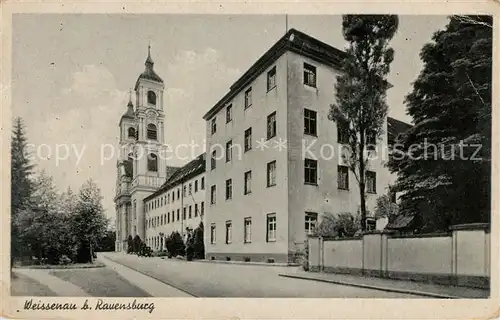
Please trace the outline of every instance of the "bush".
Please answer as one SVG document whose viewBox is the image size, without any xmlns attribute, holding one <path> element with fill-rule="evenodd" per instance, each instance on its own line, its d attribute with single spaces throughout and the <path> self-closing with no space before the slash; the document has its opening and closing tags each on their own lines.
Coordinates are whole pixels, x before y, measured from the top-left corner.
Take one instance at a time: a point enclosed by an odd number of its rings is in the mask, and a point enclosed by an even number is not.
<svg viewBox="0 0 500 320">
<path fill-rule="evenodd" d="M 180 256 L 184 256 L 185 254 L 185 245 L 180 234 L 177 232 L 173 232 L 167 239 L 167 247 L 168 255 L 172 257 Z"/>
<path fill-rule="evenodd" d="M 199 226 L 194 230 L 193 242 L 194 258 L 195 259 L 205 259 L 204 240 L 204 227 L 203 222 L 200 222 Z"/>
<path fill-rule="evenodd" d="M 140 249 L 137 253 L 138 256 L 141 257 L 151 257 L 153 256 L 153 252 L 151 248 L 144 243 L 142 243 Z"/>
<path fill-rule="evenodd" d="M 129 235 L 127 239 L 127 253 L 129 254 L 134 252 L 134 244 L 133 239 L 131 235 Z"/>
<path fill-rule="evenodd" d="M 304 244 L 304 253 L 301 258 L 301 263 L 303 270 L 308 271 L 309 271 L 309 264 L 308 260 L 309 254 L 308 241 L 307 238 Z"/>
<path fill-rule="evenodd" d="M 70 259 L 67 255 L 65 255 L 63 254 L 59 259 L 58 264 L 61 265 L 67 265 L 72 263 L 71 257 Z"/>
</svg>

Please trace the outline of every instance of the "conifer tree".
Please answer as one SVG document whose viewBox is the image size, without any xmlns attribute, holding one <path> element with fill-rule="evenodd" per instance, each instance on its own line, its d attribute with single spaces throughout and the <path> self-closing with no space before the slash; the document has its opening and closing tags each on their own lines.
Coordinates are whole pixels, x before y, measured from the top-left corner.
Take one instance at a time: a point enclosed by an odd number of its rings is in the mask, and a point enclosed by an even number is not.
<svg viewBox="0 0 500 320">
<path fill-rule="evenodd" d="M 413 119 L 415 126 L 399 138 L 398 143 L 390 162 L 390 167 L 393 172 L 398 172 L 397 190 L 403 192 L 401 198 L 401 213 L 416 215 L 424 231 L 446 230 L 451 224 L 474 222 L 488 222 L 490 218 L 491 130 L 492 34 L 492 16 L 451 16 L 447 26 L 433 35 L 432 41 L 423 47 L 420 54 L 423 64 L 423 69 L 413 84 L 413 90 L 406 97 L 407 112 Z"/>
</svg>

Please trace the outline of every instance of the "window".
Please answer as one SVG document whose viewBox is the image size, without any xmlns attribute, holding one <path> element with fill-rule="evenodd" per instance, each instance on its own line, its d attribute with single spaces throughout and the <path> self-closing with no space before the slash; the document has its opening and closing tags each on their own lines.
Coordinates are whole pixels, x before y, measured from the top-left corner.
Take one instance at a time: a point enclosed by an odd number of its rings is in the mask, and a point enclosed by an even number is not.
<svg viewBox="0 0 500 320">
<path fill-rule="evenodd" d="M 276 241 L 276 214 L 272 213 L 274 214 L 268 214 L 267 217 L 267 225 L 266 240 L 267 242 L 271 242 Z"/>
<path fill-rule="evenodd" d="M 232 158 L 232 140 L 229 140 L 226 144 L 226 162 L 230 162 Z"/>
<path fill-rule="evenodd" d="M 244 221 L 244 243 L 250 243 L 251 241 L 251 229 L 252 223 L 251 218 L 245 218 Z"/>
<path fill-rule="evenodd" d="M 216 150 L 212 151 L 211 158 L 211 170 L 214 170 L 216 167 L 216 151 L 214 151 Z"/>
<path fill-rule="evenodd" d="M 317 160 L 307 159 L 305 159 L 304 164 L 304 180 L 305 184 L 312 184 L 316 185 L 317 183 Z"/>
<path fill-rule="evenodd" d="M 225 240 L 226 244 L 230 244 L 232 239 L 232 223 L 231 221 L 227 221 L 226 224 L 226 238 Z"/>
<path fill-rule="evenodd" d="M 156 96 L 155 92 L 151 91 L 148 91 L 147 96 L 147 98 L 148 104 L 155 105 L 156 105 Z"/>
<path fill-rule="evenodd" d="M 147 129 L 147 138 L 150 140 L 157 140 L 157 129 L 155 125 L 153 124 L 148 124 Z"/>
<path fill-rule="evenodd" d="M 189 195 L 193 194 L 192 193 L 192 183 L 189 183 L 189 188 L 188 186 L 189 190 L 188 188 L 189 192 Z"/>
<path fill-rule="evenodd" d="M 158 170 L 158 160 L 156 155 L 152 153 L 148 155 L 148 163 L 147 161 L 148 167 L 148 171 L 157 172 Z"/>
<path fill-rule="evenodd" d="M 267 91 L 269 91 L 275 87 L 276 87 L 276 66 L 274 66 L 267 74 Z"/>
<path fill-rule="evenodd" d="M 307 235 L 313 234 L 317 224 L 317 213 L 307 212 L 306 211 L 305 218 L 305 231 Z"/>
<path fill-rule="evenodd" d="M 160 218 L 160 225 L 163 225 L 163 214 Z"/>
<path fill-rule="evenodd" d="M 161 198 L 161 206 L 163 206 L 163 198 Z"/>
<path fill-rule="evenodd" d="M 252 136 L 252 128 L 248 128 L 244 133 L 244 148 L 245 152 L 252 149 L 252 140 L 251 142 Z"/>
<path fill-rule="evenodd" d="M 216 202 L 216 186 L 214 185 L 212 186 L 211 187 L 211 204 L 215 204 Z"/>
<path fill-rule="evenodd" d="M 187 186 L 185 184 L 183 187 L 183 197 L 186 197 L 186 190 Z"/>
<path fill-rule="evenodd" d="M 376 146 L 376 135 L 374 131 L 372 130 L 367 130 L 366 133 L 366 149 L 369 150 L 375 150 Z"/>
<path fill-rule="evenodd" d="M 316 136 L 317 134 L 317 112 L 312 110 L 306 109 L 304 109 L 304 133 L 309 135 Z"/>
<path fill-rule="evenodd" d="M 244 173 L 244 194 L 246 195 L 251 193 L 251 184 L 252 172 L 250 171 Z"/>
<path fill-rule="evenodd" d="M 267 119 L 267 139 L 270 139 L 276 136 L 276 112 L 274 112 L 268 116 Z"/>
<path fill-rule="evenodd" d="M 201 179 L 201 190 L 204 190 L 205 188 L 205 180 L 203 176 Z"/>
<path fill-rule="evenodd" d="M 226 123 L 228 123 L 232 121 L 232 105 L 228 105 L 226 108 Z"/>
<path fill-rule="evenodd" d="M 171 219 L 170 221 L 171 217 L 170 212 L 168 212 L 167 215 L 167 223 L 170 223 Z M 173 211 L 172 213 L 172 218 L 173 216 Z"/>
<path fill-rule="evenodd" d="M 180 190 L 178 187 L 177 192 L 177 199 L 180 199 Z"/>
<path fill-rule="evenodd" d="M 216 226 L 215 224 L 211 224 L 210 229 L 210 242 L 211 244 L 215 244 L 216 240 Z"/>
<path fill-rule="evenodd" d="M 227 181 L 226 179 L 226 200 L 228 200 L 232 199 L 232 179 L 228 179 Z"/>
<path fill-rule="evenodd" d="M 205 214 L 204 213 L 204 202 L 201 202 L 200 207 L 201 205 L 200 214 L 201 215 Z"/>
<path fill-rule="evenodd" d="M 276 184 L 276 161 L 273 161 L 267 164 L 267 185 L 268 187 L 275 186 Z"/>
<path fill-rule="evenodd" d="M 172 202 L 174 202 L 175 198 L 175 193 L 176 192 L 172 191 Z"/>
<path fill-rule="evenodd" d="M 197 217 L 198 215 L 198 205 L 199 204 L 195 203 L 194 210 L 194 217 Z"/>
<path fill-rule="evenodd" d="M 183 210 L 182 219 L 185 220 L 186 220 L 186 215 L 187 207 L 184 207 Z"/>
<path fill-rule="evenodd" d="M 168 194 L 167 201 L 167 203 L 170 203 L 170 194 Z"/>
<path fill-rule="evenodd" d="M 177 209 L 177 221 L 181 220 L 180 219 L 180 209 Z"/>
<path fill-rule="evenodd" d="M 251 87 L 245 91 L 245 108 L 247 108 L 251 106 L 252 104 L 252 89 Z"/>
<path fill-rule="evenodd" d="M 192 217 L 192 207 L 190 204 L 188 214 L 188 218 L 191 219 Z"/>
<path fill-rule="evenodd" d="M 214 117 L 213 119 L 212 117 L 211 124 L 211 133 L 212 135 L 216 133 L 216 117 Z"/>
<path fill-rule="evenodd" d="M 128 137 L 131 138 L 135 138 L 136 133 L 135 128 L 131 127 L 128 130 Z"/>
<path fill-rule="evenodd" d="M 198 180 L 195 180 L 194 185 L 194 191 L 195 193 L 198 192 Z"/>
<path fill-rule="evenodd" d="M 349 180 L 348 167 L 346 166 L 338 166 L 338 189 L 348 190 L 349 188 Z"/>
<path fill-rule="evenodd" d="M 349 143 L 348 128 L 348 123 L 340 121 L 338 121 L 337 124 L 337 137 L 338 143 L 342 144 L 346 144 Z"/>
<path fill-rule="evenodd" d="M 376 193 L 376 172 L 370 171 L 366 171 L 366 189 L 367 193 Z"/>
<path fill-rule="evenodd" d="M 307 63 L 304 63 L 304 84 L 312 87 L 316 87 L 316 67 L 311 65 Z"/>
<path fill-rule="evenodd" d="M 366 230 L 368 231 L 372 231 L 376 229 L 376 221 L 373 219 L 367 219 L 366 222 Z"/>
</svg>

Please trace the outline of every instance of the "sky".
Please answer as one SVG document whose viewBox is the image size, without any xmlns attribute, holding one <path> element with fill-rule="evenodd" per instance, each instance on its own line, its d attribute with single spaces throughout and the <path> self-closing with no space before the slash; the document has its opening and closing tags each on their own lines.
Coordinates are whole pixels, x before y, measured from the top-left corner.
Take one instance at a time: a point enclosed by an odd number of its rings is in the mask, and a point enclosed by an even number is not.
<svg viewBox="0 0 500 320">
<path fill-rule="evenodd" d="M 205 125 L 202 116 L 229 90 L 229 86 L 287 31 L 285 15 L 232 15 L 74 14 L 25 14 L 13 16 L 12 77 L 12 112 L 14 116 L 21 116 L 26 124 L 28 142 L 34 144 L 33 157 L 38 171 L 44 170 L 53 177 L 57 188 L 62 191 L 70 187 L 76 191 L 90 177 L 100 186 L 107 217 L 115 217 L 113 200 L 116 180 L 116 157 L 106 161 L 102 160 L 101 145 L 118 145 L 119 119 L 126 109 L 129 93 L 139 74 L 143 71 L 149 42 L 155 70 L 165 82 L 164 104 L 166 113 L 165 128 L 166 142 L 171 145 L 194 142 L 204 144 Z M 432 34 L 447 24 L 446 16 L 415 16 L 399 16 L 399 28 L 391 43 L 396 53 L 388 79 L 394 86 L 388 93 L 389 116 L 411 123 L 405 111 L 404 100 L 422 67 L 419 55 L 422 46 L 430 41 Z M 340 16 L 295 16 L 288 16 L 288 27 L 297 29 L 342 50 L 346 44 L 342 36 Z M 182 165 L 186 160 L 172 159 L 171 165 Z"/>
</svg>

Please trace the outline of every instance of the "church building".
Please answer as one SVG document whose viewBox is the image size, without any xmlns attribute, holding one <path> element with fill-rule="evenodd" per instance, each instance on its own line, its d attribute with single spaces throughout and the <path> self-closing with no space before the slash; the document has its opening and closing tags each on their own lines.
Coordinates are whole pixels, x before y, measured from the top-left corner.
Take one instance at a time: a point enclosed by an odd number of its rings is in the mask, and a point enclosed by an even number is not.
<svg viewBox="0 0 500 320">
<path fill-rule="evenodd" d="M 116 251 L 127 251 L 127 238 L 138 236 L 149 245 L 157 250 L 163 242 L 160 238 L 160 234 L 167 235 L 173 231 L 184 233 L 185 227 L 196 227 L 193 221 L 180 223 L 180 208 L 175 210 L 169 210 L 167 219 L 167 205 L 173 205 L 182 202 L 184 212 L 182 220 L 201 218 L 204 207 L 203 202 L 195 199 L 204 199 L 204 180 L 201 176 L 204 172 L 204 164 L 203 155 L 180 168 L 168 166 L 166 161 L 165 120 L 165 109 L 163 97 L 165 88 L 164 82 L 154 69 L 154 63 L 151 57 L 150 47 L 148 47 L 148 54 L 145 64 L 145 70 L 137 79 L 134 89 L 135 93 L 135 108 L 131 95 L 125 112 L 119 121 L 120 135 L 120 151 L 117 168 L 116 194 L 114 199 L 116 212 Z M 179 187 L 185 183 L 192 189 L 191 180 L 197 192 L 188 194 L 184 190 L 181 202 Z M 174 217 L 178 223 L 174 224 Z"/>
</svg>

